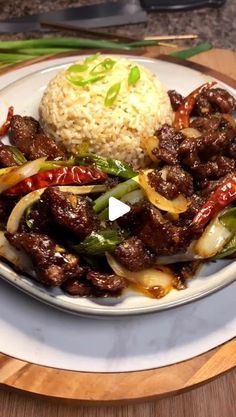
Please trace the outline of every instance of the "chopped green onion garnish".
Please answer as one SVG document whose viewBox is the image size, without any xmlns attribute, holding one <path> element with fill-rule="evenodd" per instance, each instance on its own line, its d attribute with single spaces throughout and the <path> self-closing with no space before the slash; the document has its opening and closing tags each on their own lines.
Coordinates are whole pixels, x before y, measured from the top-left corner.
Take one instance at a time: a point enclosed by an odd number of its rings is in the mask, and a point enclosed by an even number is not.
<svg viewBox="0 0 236 417">
<path fill-rule="evenodd" d="M 85 77 L 80 77 L 76 78 L 69 76 L 67 76 L 67 80 L 76 86 L 85 86 L 85 85 L 94 83 L 104 78 L 104 75 L 93 75 L 95 76 L 91 76 L 84 78 Z"/>
<path fill-rule="evenodd" d="M 85 57 L 84 63 L 87 64 L 91 63 L 92 62 L 98 58 L 99 55 L 100 57 L 101 53 L 99 52 L 97 53 L 86 58 Z"/>
<path fill-rule="evenodd" d="M 106 95 L 104 102 L 105 106 L 109 107 L 110 106 L 113 104 L 116 99 L 118 95 L 120 90 L 121 84 L 119 81 L 118 83 L 116 83 L 110 87 Z"/>
<path fill-rule="evenodd" d="M 140 71 L 138 66 L 135 66 L 131 68 L 128 78 L 128 85 L 131 86 L 129 85 L 134 85 L 140 78 Z"/>
<path fill-rule="evenodd" d="M 102 74 L 102 73 L 110 71 L 113 67 L 115 64 L 117 62 L 109 58 L 106 58 L 105 60 L 97 64 L 90 72 L 92 74 Z"/>
<path fill-rule="evenodd" d="M 71 74 L 76 74 L 77 76 L 77 73 L 84 72 L 88 69 L 88 65 L 84 64 L 74 64 L 69 67 L 67 71 L 68 71 L 71 76 L 73 75 Z"/>
</svg>

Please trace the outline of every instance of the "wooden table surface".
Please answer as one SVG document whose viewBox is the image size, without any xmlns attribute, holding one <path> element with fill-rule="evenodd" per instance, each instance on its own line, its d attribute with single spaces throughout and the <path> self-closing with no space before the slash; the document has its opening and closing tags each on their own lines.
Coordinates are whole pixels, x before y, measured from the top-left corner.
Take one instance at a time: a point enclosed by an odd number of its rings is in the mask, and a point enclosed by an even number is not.
<svg viewBox="0 0 236 417">
<path fill-rule="evenodd" d="M 0 417 L 104 417 L 191 417 L 236 417 L 236 368 L 226 374 L 219 377 L 211 382 L 191 391 L 172 397 L 168 397 L 154 402 L 138 404 L 132 404 L 120 406 L 98 407 L 84 407 L 68 405 L 64 403 L 45 400 L 31 397 L 23 393 L 16 392 L 0 391 Z M 230 51 L 216 50 L 201 54 L 191 59 L 196 62 L 209 66 L 236 79 L 236 53 Z"/>
</svg>

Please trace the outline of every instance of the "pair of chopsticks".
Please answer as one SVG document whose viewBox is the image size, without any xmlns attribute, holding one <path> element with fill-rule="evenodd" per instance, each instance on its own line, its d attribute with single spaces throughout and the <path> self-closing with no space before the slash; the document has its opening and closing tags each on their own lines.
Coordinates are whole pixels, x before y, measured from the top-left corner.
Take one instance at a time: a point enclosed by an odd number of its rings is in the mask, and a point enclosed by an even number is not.
<svg viewBox="0 0 236 417">
<path fill-rule="evenodd" d="M 140 39 L 138 38 L 113 33 L 109 33 L 104 31 L 89 29 L 83 28 L 76 25 L 66 23 L 62 22 L 49 22 L 45 21 L 40 23 L 42 27 L 53 28 L 51 29 L 68 30 L 73 31 L 84 36 L 88 35 L 88 36 L 92 37 L 99 38 L 99 37 L 104 39 L 115 40 L 122 42 L 133 42 L 140 41 Z M 168 46 L 176 46 L 170 44 L 165 43 L 166 41 L 189 40 L 196 39 L 199 35 L 191 34 L 184 35 L 178 35 L 156 36 L 151 36 L 145 37 L 141 40 L 151 41 L 158 41 L 159 45 Z"/>
</svg>

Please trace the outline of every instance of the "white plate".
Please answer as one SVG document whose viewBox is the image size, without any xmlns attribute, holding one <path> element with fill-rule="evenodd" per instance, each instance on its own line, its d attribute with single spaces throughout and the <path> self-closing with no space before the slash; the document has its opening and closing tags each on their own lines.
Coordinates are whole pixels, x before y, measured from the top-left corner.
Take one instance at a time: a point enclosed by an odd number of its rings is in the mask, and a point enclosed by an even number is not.
<svg viewBox="0 0 236 417">
<path fill-rule="evenodd" d="M 148 298 L 133 292 L 128 292 L 118 299 L 91 299 L 72 297 L 63 293 L 60 289 L 48 290 L 25 276 L 17 274 L 5 263 L 0 262 L 0 273 L 3 279 L 32 296 L 50 305 L 75 314 L 101 316 L 116 316 L 146 313 L 167 309 L 198 299 L 224 287 L 235 280 L 235 262 L 225 261 L 219 261 L 205 265 L 196 277 L 190 281 L 187 289 L 183 291 L 173 291 L 162 299 L 156 300 Z M 10 74 L 5 77 L 5 83 L 11 83 L 0 92 L 0 111 L 2 122 L 9 106 L 13 105 L 16 113 L 38 117 L 38 107 L 42 94 L 48 83 L 55 74 L 70 63 L 76 60 L 74 56 L 37 64 L 15 71 L 14 76 Z M 168 89 L 175 89 L 185 95 L 206 81 L 215 79 L 199 72 L 173 63 L 141 57 L 125 56 L 130 59 L 143 65 L 155 72 Z M 218 84 L 236 96 L 236 90 L 218 80 Z M 17 81 L 12 82 L 12 78 Z"/>
</svg>

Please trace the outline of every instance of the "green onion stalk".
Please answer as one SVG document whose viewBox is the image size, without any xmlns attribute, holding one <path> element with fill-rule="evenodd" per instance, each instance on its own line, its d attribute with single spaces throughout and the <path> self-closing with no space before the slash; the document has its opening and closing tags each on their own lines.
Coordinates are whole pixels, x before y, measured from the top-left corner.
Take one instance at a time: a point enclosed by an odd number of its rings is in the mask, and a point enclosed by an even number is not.
<svg viewBox="0 0 236 417">
<path fill-rule="evenodd" d="M 102 210 L 106 209 L 109 203 L 109 198 L 112 197 L 119 199 L 130 192 L 134 190 L 139 188 L 139 186 L 138 182 L 134 179 L 130 179 L 124 182 L 119 184 L 110 190 L 103 194 L 94 201 L 94 207 L 93 205 L 94 211 L 99 214 Z"/>
<path fill-rule="evenodd" d="M 110 230 L 106 230 L 98 232 L 93 232 L 87 237 L 79 244 L 73 247 L 76 252 L 80 254 L 98 256 L 104 255 L 108 251 L 114 250 L 117 245 L 122 241 L 116 230 Z"/>
<path fill-rule="evenodd" d="M 109 49 L 113 50 L 118 49 L 128 49 L 149 46 L 158 45 L 158 41 L 141 41 L 130 43 L 125 43 L 113 42 L 108 40 L 100 39 L 74 38 L 70 37 L 55 38 L 51 38 L 30 39 L 26 40 L 6 41 L 0 41 L 0 67 L 32 59 L 38 56 L 51 55 L 67 52 L 78 51 L 82 49 Z M 107 69 L 113 64 L 110 62 L 105 63 Z"/>
</svg>

